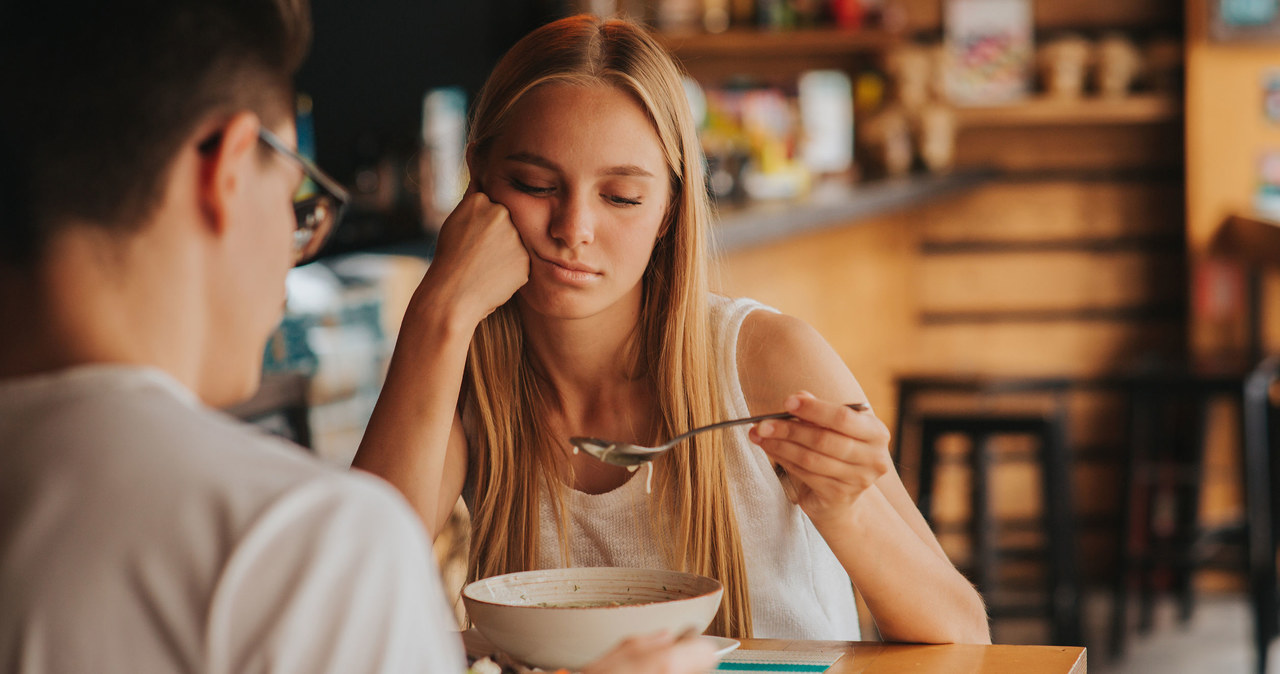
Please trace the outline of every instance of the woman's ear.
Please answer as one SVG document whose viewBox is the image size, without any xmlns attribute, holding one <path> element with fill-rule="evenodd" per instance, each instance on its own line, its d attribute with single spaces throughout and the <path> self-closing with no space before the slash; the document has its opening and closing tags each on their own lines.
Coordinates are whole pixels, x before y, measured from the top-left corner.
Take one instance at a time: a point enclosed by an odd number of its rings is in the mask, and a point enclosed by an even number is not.
<svg viewBox="0 0 1280 674">
<path fill-rule="evenodd" d="M 261 123 L 255 114 L 248 112 L 241 112 L 232 117 L 217 131 L 218 141 L 211 148 L 201 150 L 203 155 L 199 175 L 199 196 L 201 209 L 206 215 L 206 223 L 216 235 L 223 233 L 228 226 L 237 200 L 242 198 L 253 177 L 251 162 L 257 161 L 258 131 Z"/>
</svg>

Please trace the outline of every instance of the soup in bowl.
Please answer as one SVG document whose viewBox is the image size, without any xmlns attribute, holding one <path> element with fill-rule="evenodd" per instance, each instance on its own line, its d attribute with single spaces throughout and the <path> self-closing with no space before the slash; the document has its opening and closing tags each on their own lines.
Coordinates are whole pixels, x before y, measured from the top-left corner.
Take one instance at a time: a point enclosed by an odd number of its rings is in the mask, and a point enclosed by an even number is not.
<svg viewBox="0 0 1280 674">
<path fill-rule="evenodd" d="M 463 589 L 462 598 L 470 618 L 477 630 L 499 650 L 525 664 L 546 669 L 579 669 L 606 654 L 626 638 L 665 630 L 675 634 L 704 631 L 716 614 L 723 590 L 719 581 L 695 574 L 665 570 L 606 567 L 602 568 L 576 568 L 521 572 L 496 576 L 471 583 Z"/>
</svg>

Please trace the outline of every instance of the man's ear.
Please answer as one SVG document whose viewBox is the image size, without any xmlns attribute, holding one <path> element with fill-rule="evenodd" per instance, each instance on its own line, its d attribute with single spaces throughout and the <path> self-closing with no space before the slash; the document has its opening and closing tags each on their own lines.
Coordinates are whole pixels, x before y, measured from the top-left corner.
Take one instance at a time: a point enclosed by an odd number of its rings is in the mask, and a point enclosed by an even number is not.
<svg viewBox="0 0 1280 674">
<path fill-rule="evenodd" d="M 257 161 L 258 131 L 261 123 L 255 114 L 248 112 L 239 112 L 222 125 L 220 142 L 205 152 L 201 163 L 199 192 L 202 209 L 210 226 L 219 234 L 225 230 L 235 199 L 243 194 L 246 185 L 251 178 L 252 162 Z"/>
</svg>

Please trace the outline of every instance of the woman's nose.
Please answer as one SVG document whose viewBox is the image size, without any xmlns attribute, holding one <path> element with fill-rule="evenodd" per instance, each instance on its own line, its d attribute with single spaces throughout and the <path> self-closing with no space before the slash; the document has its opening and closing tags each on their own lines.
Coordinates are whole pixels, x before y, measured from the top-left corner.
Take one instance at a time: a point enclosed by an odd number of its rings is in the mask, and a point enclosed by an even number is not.
<svg viewBox="0 0 1280 674">
<path fill-rule="evenodd" d="M 591 243 L 594 238 L 594 219 L 590 204 L 584 196 L 576 195 L 571 195 L 562 200 L 553 214 L 550 229 L 551 236 L 567 247 L 572 248 Z"/>
</svg>

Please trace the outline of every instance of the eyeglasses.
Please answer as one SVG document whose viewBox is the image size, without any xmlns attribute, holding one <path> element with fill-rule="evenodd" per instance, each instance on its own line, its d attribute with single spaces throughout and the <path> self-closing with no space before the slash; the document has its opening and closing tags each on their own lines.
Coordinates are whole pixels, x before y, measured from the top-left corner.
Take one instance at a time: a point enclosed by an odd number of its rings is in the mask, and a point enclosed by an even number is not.
<svg viewBox="0 0 1280 674">
<path fill-rule="evenodd" d="M 260 127 L 258 133 L 259 142 L 299 165 L 306 179 L 294 195 L 293 204 L 296 220 L 296 228 L 294 234 L 294 254 L 295 266 L 307 262 L 318 253 L 338 223 L 349 200 L 348 192 L 336 181 L 290 147 L 279 137 L 264 127 Z M 221 142 L 222 136 L 220 132 L 202 142 L 198 147 L 201 152 L 209 152 Z"/>
<path fill-rule="evenodd" d="M 294 235 L 295 266 L 311 259 L 321 248 L 338 223 L 349 200 L 349 195 L 345 189 L 311 162 L 286 145 L 283 140 L 264 127 L 260 127 L 258 135 L 261 142 L 299 165 L 306 179 L 295 195 L 293 204 L 297 223 Z"/>
</svg>

